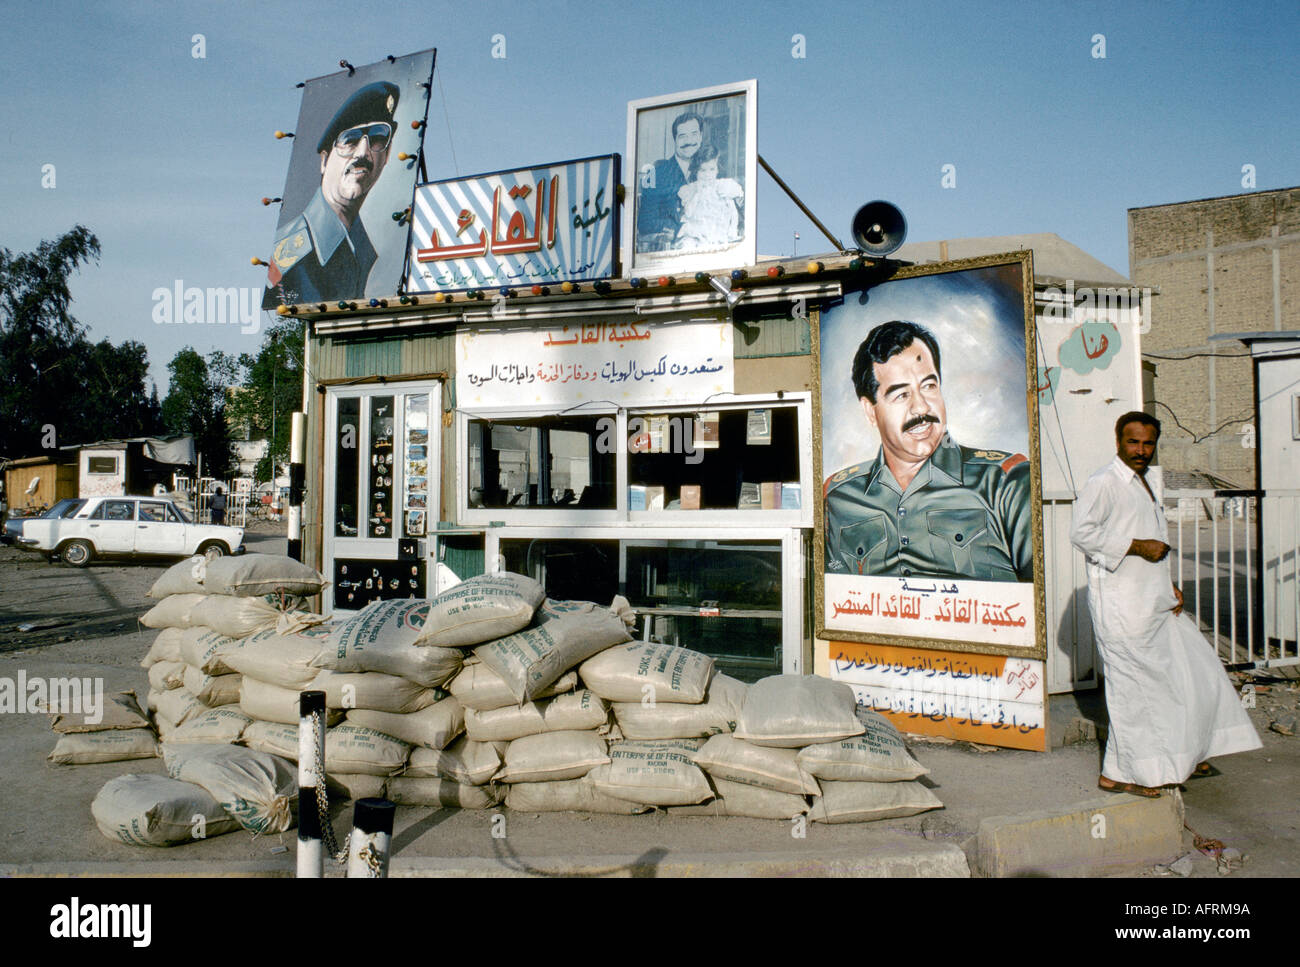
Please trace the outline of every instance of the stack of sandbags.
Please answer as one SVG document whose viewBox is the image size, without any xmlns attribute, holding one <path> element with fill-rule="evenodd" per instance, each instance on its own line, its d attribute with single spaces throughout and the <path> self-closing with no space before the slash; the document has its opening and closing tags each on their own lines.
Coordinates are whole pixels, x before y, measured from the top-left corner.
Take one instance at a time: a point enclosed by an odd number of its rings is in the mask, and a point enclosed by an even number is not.
<svg viewBox="0 0 1300 967">
<path fill-rule="evenodd" d="M 377 601 L 337 626 L 328 646 L 312 662 L 320 669 L 312 687 L 325 691 L 327 707 L 346 711 L 347 721 L 327 734 L 326 771 L 331 780 L 357 793 L 375 781 L 386 782 L 387 795 L 396 802 L 486 808 L 500 799 L 487 784 L 500 762 L 494 749 L 490 771 L 483 766 L 483 748 L 470 748 L 466 759 L 449 747 L 465 729 L 464 708 L 447 687 L 462 671 L 468 649 L 528 627 L 545 595 L 538 583 L 524 576 L 506 573 L 474 577 L 429 600 Z M 413 768 L 407 771 L 407 762 L 415 755 Z"/>
<path fill-rule="evenodd" d="M 326 774 L 329 785 L 353 798 L 385 794 L 399 804 L 488 808 L 503 799 L 511 809 L 534 812 L 568 810 L 631 814 L 659 807 L 685 812 L 786 819 L 803 813 L 826 823 L 906 816 L 943 805 L 917 779 L 925 773 L 884 717 L 857 709 L 849 686 L 814 677 L 775 676 L 750 686 L 716 672 L 712 658 L 684 647 L 631 640 L 632 611 L 621 597 L 612 604 L 547 600 L 537 581 L 510 573 L 474 577 L 432 599 L 383 600 L 331 625 L 280 610 L 274 627 L 235 636 L 204 623 L 233 598 L 276 592 L 280 606 L 311 589 L 268 572 L 265 562 L 249 573 L 203 566 L 159 579 L 173 612 L 146 660 L 167 754 L 237 742 L 269 759 L 297 760 L 298 696 L 312 688 L 326 693 Z M 274 800 L 274 770 L 262 761 L 259 794 L 265 807 L 253 827 L 281 822 Z M 173 778 L 197 781 L 220 803 L 232 792 L 215 779 L 205 784 L 168 761 Z M 205 770 L 223 752 L 197 753 Z"/>
<path fill-rule="evenodd" d="M 645 642 L 616 644 L 585 660 L 578 668 L 579 681 L 611 706 L 618 730 L 608 749 L 609 759 L 588 772 L 568 808 L 620 812 L 644 812 L 651 808 L 696 804 L 714 797 L 705 774 L 692 761 L 702 736 L 730 729 L 739 710 L 726 705 L 734 696 L 733 686 L 745 687 L 715 672 L 713 660 L 704 654 L 676 646 Z M 513 809 L 542 809 L 535 795 L 513 795 L 506 801 Z"/>
<path fill-rule="evenodd" d="M 331 780 L 354 790 L 362 788 L 360 776 L 383 781 L 389 798 L 401 804 L 486 808 L 500 802 L 502 786 L 544 785 L 549 793 L 585 776 L 593 767 L 608 763 L 609 705 L 592 691 L 577 690 L 576 666 L 605 649 L 629 640 L 626 601 L 616 609 L 589 602 L 547 602 L 540 584 L 519 574 L 501 573 L 472 578 L 429 600 L 379 601 L 337 625 L 330 642 L 312 662 L 322 670 L 311 686 L 325 691 L 328 708 L 346 710 L 347 721 L 327 734 L 326 772 Z M 600 807 L 589 793 L 579 801 L 570 793 L 557 808 Z M 617 811 L 634 811 L 621 802 Z"/>
<path fill-rule="evenodd" d="M 159 753 L 157 738 L 146 716 L 140 708 L 134 692 L 129 691 L 108 697 L 101 695 L 79 695 L 81 712 L 70 711 L 55 712 L 52 716 L 51 728 L 59 737 L 47 760 L 60 765 L 91 764 L 156 757 Z"/>
<path fill-rule="evenodd" d="M 210 560 L 196 555 L 166 570 L 147 594 L 160 602 L 141 618 L 142 623 L 161 631 L 142 664 L 149 672 L 150 687 L 148 703 L 164 743 L 226 744 L 238 741 L 255 717 L 242 708 L 243 678 L 231 656 L 247 648 L 265 660 L 268 653 L 301 652 L 306 646 L 296 641 L 325 619 L 301 610 L 305 598 L 319 593 L 326 583 L 321 573 L 285 556 L 252 554 Z"/>
<path fill-rule="evenodd" d="M 546 600 L 531 626 L 476 646 L 473 657 L 450 687 L 465 705 L 467 745 L 486 759 L 489 748 L 500 757 L 500 767 L 491 778 L 507 788 L 506 803 L 512 809 L 532 811 L 582 810 L 596 812 L 629 813 L 645 811 L 648 806 L 600 795 L 586 778 L 590 772 L 610 762 L 609 741 L 619 737 L 611 725 L 608 701 L 593 690 L 581 688 L 576 670 L 584 661 L 629 639 L 630 610 L 625 600 L 617 597 L 612 607 L 586 602 Z"/>
<path fill-rule="evenodd" d="M 716 734 L 701 746 L 693 760 L 708 773 L 718 798 L 698 813 L 784 818 L 807 813 L 815 822 L 842 823 L 908 816 L 943 805 L 928 788 L 915 781 L 928 771 L 910 756 L 901 737 L 889 722 L 877 713 L 857 709 L 849 686 L 814 676 L 782 675 L 765 678 L 748 689 L 734 735 Z"/>
</svg>

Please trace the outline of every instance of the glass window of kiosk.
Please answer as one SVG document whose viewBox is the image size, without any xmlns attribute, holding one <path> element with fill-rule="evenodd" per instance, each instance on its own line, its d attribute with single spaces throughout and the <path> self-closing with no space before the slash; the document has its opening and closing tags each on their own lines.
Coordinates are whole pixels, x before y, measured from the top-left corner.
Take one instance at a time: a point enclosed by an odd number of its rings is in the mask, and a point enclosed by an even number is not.
<svg viewBox="0 0 1300 967">
<path fill-rule="evenodd" d="M 787 670 L 786 654 L 799 655 L 802 630 L 800 557 L 784 539 L 718 540 L 608 537 L 608 528 L 598 537 L 579 539 L 544 534 L 498 537 L 498 560 L 502 569 L 530 575 L 542 584 L 549 597 L 609 603 L 617 593 L 626 596 L 638 618 L 634 638 L 683 646 L 712 656 L 721 671 L 748 682 Z"/>
<path fill-rule="evenodd" d="M 620 519 L 649 526 L 661 523 L 697 527 L 707 524 L 812 527 L 812 454 L 810 393 L 733 398 L 701 407 L 662 407 L 546 415 L 512 413 L 488 416 L 462 413 L 459 521 L 470 524 L 566 522 L 586 526 Z"/>
<path fill-rule="evenodd" d="M 793 404 L 681 411 L 632 410 L 628 420 L 628 508 L 629 512 L 754 510 L 799 511 L 803 504 L 802 450 L 812 445 L 801 433 L 798 408 Z"/>
<path fill-rule="evenodd" d="M 590 415 L 576 415 L 527 418 L 471 419 L 468 424 L 468 507 L 527 511 L 548 510 L 612 510 L 615 506 L 615 448 L 610 427 L 614 420 Z"/>
</svg>

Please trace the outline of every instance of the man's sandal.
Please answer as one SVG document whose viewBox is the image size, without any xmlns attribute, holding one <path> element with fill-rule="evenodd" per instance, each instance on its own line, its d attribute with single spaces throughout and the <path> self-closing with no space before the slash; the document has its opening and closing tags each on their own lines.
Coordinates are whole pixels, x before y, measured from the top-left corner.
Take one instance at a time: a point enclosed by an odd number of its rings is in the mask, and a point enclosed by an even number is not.
<svg viewBox="0 0 1300 967">
<path fill-rule="evenodd" d="M 1103 775 L 1099 777 L 1098 786 L 1101 790 L 1114 793 L 1125 793 L 1146 798 L 1158 798 L 1161 790 L 1131 783 L 1117 782 L 1109 779 Z"/>
<path fill-rule="evenodd" d="M 1216 771 L 1212 765 L 1208 762 L 1202 762 L 1196 766 L 1194 770 L 1190 773 L 1190 778 L 1194 778 L 1209 777 L 1215 775 Z"/>
</svg>

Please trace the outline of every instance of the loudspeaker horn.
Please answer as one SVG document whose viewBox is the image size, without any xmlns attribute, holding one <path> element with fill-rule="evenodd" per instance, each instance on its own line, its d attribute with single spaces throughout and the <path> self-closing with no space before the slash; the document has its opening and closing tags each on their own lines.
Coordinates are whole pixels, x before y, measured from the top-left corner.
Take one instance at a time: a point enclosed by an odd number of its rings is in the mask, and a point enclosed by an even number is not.
<svg viewBox="0 0 1300 967">
<path fill-rule="evenodd" d="M 872 256 L 884 257 L 898 249 L 904 242 L 906 235 L 906 221 L 900 209 L 885 200 L 875 200 L 862 206 L 853 217 L 851 229 L 852 235 L 862 252 Z"/>
</svg>

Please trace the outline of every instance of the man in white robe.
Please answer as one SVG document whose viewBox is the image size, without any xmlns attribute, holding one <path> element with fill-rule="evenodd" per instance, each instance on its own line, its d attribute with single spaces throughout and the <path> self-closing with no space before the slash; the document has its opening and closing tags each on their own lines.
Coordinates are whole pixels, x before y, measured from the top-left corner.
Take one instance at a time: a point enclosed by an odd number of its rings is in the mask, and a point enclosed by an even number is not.
<svg viewBox="0 0 1300 967">
<path fill-rule="evenodd" d="M 1074 506 L 1071 540 L 1088 558 L 1089 605 L 1096 640 L 1103 659 L 1110 726 L 1099 788 L 1151 797 L 1159 795 L 1158 787 L 1180 784 L 1193 773 L 1210 774 L 1207 758 L 1259 748 L 1262 744 L 1216 654 L 1190 616 L 1182 613 L 1182 594 L 1172 583 L 1168 558 L 1167 526 L 1159 492 L 1153 491 L 1146 475 L 1160 431 L 1159 422 L 1143 412 L 1122 415 L 1116 425 L 1117 458 L 1091 476 Z"/>
</svg>

